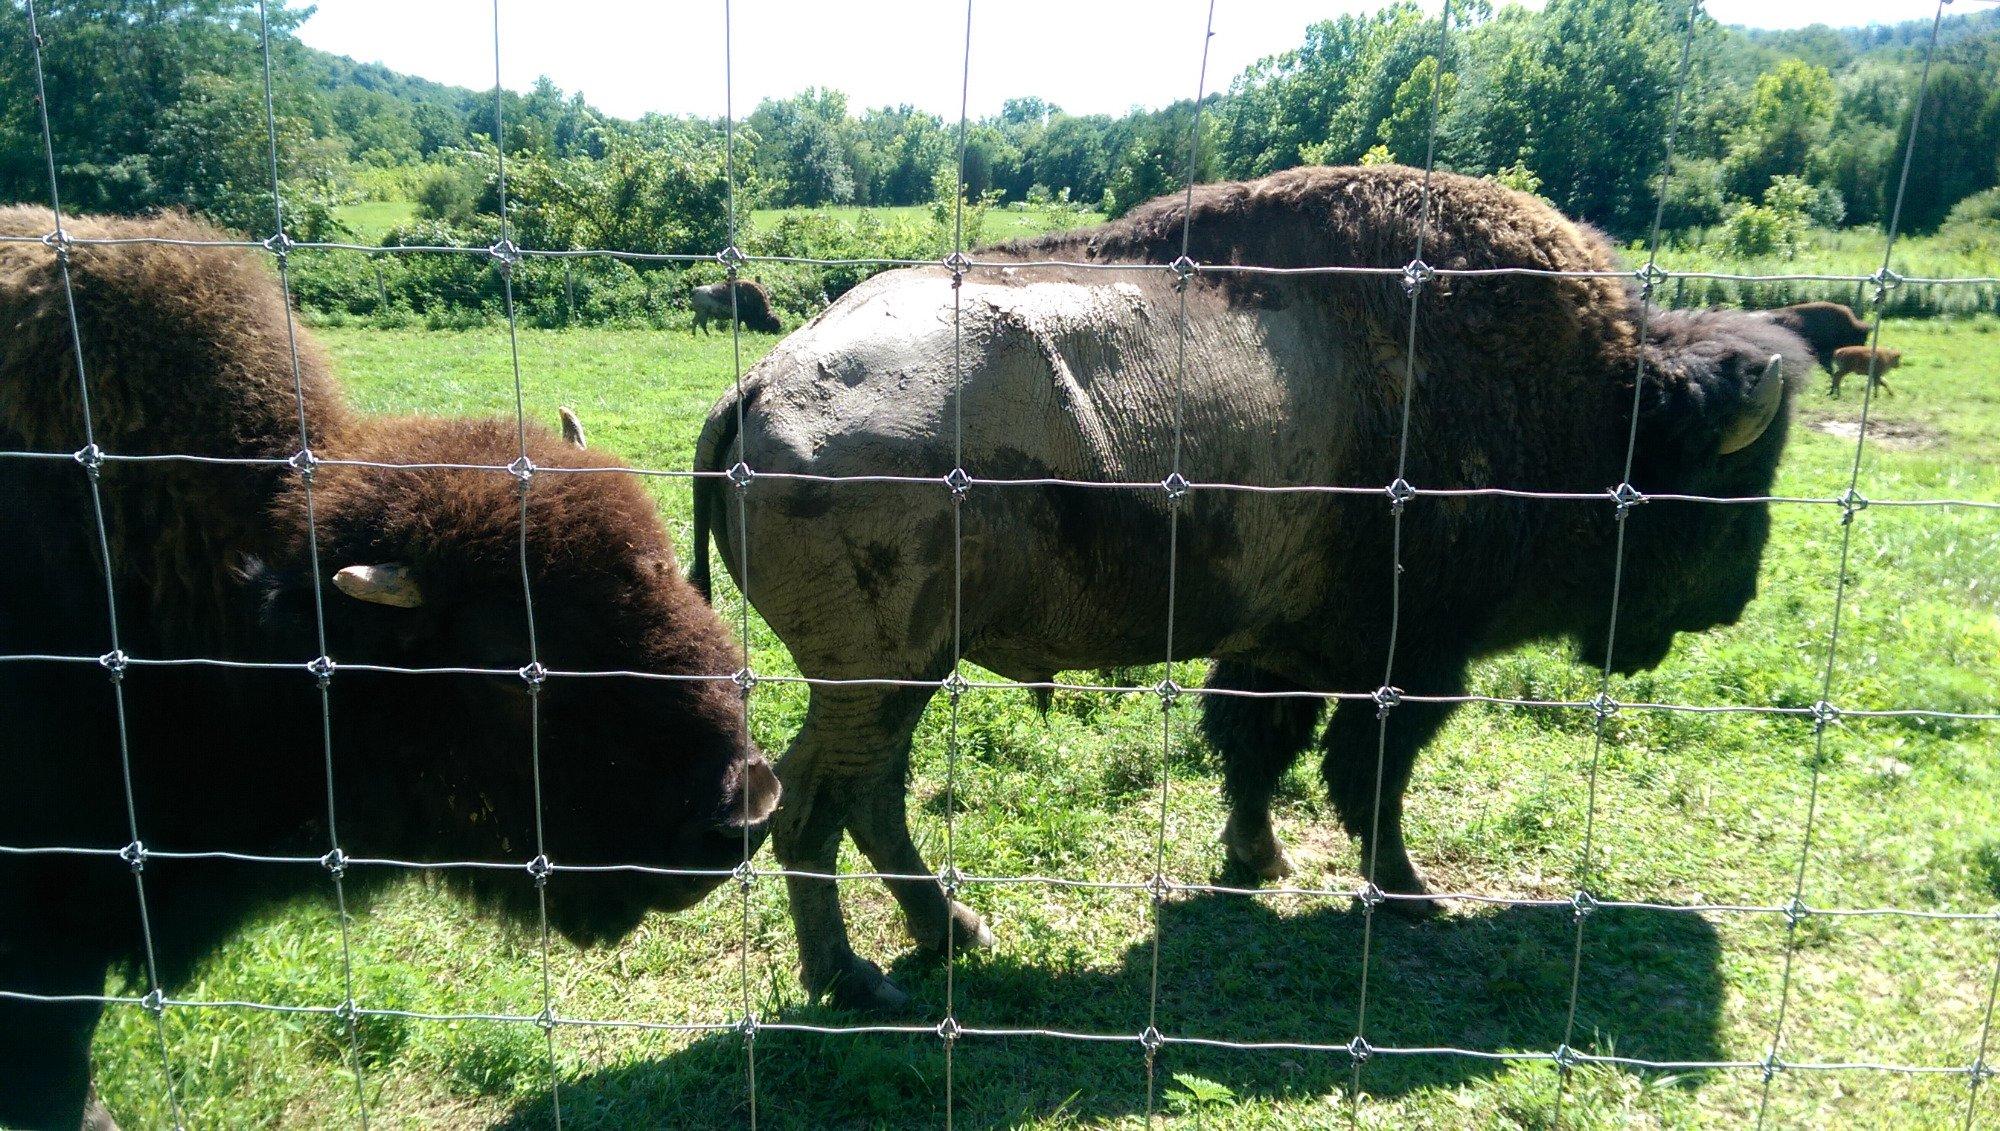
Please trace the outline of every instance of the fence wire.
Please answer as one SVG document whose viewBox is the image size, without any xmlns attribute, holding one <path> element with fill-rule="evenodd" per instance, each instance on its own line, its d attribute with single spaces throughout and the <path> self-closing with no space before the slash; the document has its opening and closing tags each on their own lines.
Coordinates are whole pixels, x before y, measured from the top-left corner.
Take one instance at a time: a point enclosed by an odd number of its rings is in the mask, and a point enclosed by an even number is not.
<svg viewBox="0 0 2000 1131">
<path fill-rule="evenodd" d="M 96 664 L 109 676 L 129 841 L 121 845 L 0 845 L 0 858 L 70 857 L 124 861 L 133 876 L 144 959 L 145 994 L 36 994 L 0 986 L 0 1001 L 129 1007 L 145 1011 L 158 1046 L 161 1094 L 177 1128 L 185 1122 L 182 1087 L 164 1021 L 167 1010 L 230 1011 L 329 1017 L 341 1021 L 357 1126 L 370 1125 L 370 1091 L 357 1028 L 365 1018 L 534 1025 L 543 1031 L 551 1123 L 562 1125 L 560 1030 L 742 1035 L 747 1123 L 759 1123 L 756 1036 L 763 1031 L 837 1036 L 894 1035 L 940 1040 L 945 1069 L 945 1126 L 956 1120 L 956 1046 L 964 1039 L 1024 1039 L 1133 1045 L 1144 1063 L 1147 1122 L 1157 1113 L 1159 1056 L 1166 1047 L 1315 1053 L 1348 1060 L 1350 1120 L 1359 1120 L 1369 1059 L 1429 1057 L 1554 1065 L 1558 1124 L 1573 1070 L 1594 1065 L 1646 1071 L 1759 1073 L 1759 1124 L 1768 1117 L 1772 1083 L 1783 1072 L 1961 1076 L 1968 1081 L 1964 1126 L 1974 1125 L 2000 983 L 2000 941 L 1969 1063 L 1937 1064 L 1783 1058 L 1801 924 L 1814 917 L 1963 923 L 2000 936 L 2000 912 L 1877 906 L 1813 906 L 1805 900 L 1828 732 L 1847 718 L 2000 723 L 2000 701 L 1981 711 L 1837 706 L 1834 681 L 1855 522 L 1869 506 L 2000 512 L 2000 501 L 1952 498 L 1866 498 L 1859 490 L 1874 383 L 1866 382 L 1845 490 L 1835 497 L 1646 495 L 1631 486 L 1645 358 L 1637 361 L 1621 485 L 1598 492 L 1429 487 L 1406 480 L 1416 386 L 1415 349 L 1425 289 L 1437 279 L 1511 277 L 1627 278 L 1637 282 L 1641 338 L 1658 285 L 1675 280 L 1849 284 L 1872 291 L 1871 346 L 1878 346 L 1890 293 L 1902 286 L 1958 287 L 2000 284 L 2000 276 L 1907 277 L 1892 270 L 1900 219 L 1945 4 L 1940 0 L 1927 42 L 1880 268 L 1871 274 L 1751 274 L 1660 269 L 1661 229 L 1701 1 L 1688 5 L 1644 268 L 1632 272 L 1433 267 L 1425 262 L 1443 74 L 1450 61 L 1451 0 L 1439 17 L 1416 245 L 1402 268 L 1329 264 L 1285 268 L 1195 261 L 1189 255 L 1214 0 L 1208 2 L 1189 128 L 1180 256 L 1170 263 L 980 260 L 963 246 L 974 1 L 965 4 L 952 249 L 942 260 L 751 255 L 740 249 L 731 1 L 723 0 L 727 246 L 713 255 L 641 253 L 618 248 L 540 249 L 515 245 L 508 211 L 500 0 L 492 0 L 494 130 L 501 238 L 490 246 L 396 246 L 291 240 L 286 228 L 267 10 L 257 5 L 274 234 L 261 241 L 75 237 L 66 230 L 47 102 L 36 0 L 25 2 L 54 230 L 43 236 L 0 236 L 0 242 L 46 244 L 62 280 L 82 412 L 83 449 L 75 451 L 0 451 L 0 460 L 75 462 L 85 475 L 105 585 L 108 650 L 100 655 L 0 654 L 0 664 Z M 953 300 L 953 469 L 942 477 L 886 474 L 836 476 L 758 471 L 746 439 L 741 321 L 732 316 L 732 365 L 741 461 L 727 471 L 637 467 L 538 467 L 530 458 L 513 274 L 528 259 L 721 264 L 735 316 L 739 276 L 747 264 L 947 268 Z M 752 857 L 747 806 L 741 861 L 731 869 L 562 864 L 543 834 L 540 693 L 549 680 L 602 679 L 728 681 L 739 687 L 747 722 L 759 684 L 900 687 L 944 692 L 948 700 L 943 864 L 937 873 L 759 868 Z M 950 906 L 962 889 L 984 885 L 1129 892 L 1147 897 L 1150 951 L 1146 1024 L 1135 1033 L 969 1026 L 958 1020 L 957 923 L 947 916 L 944 1018 L 935 1024 L 816 1025 L 760 1016 L 752 995 L 750 898 L 760 880 L 937 883 Z M 1191 479 L 1183 465 L 1188 289 L 1201 276 L 1393 277 L 1409 296 L 1395 479 L 1387 484 L 1248 484 Z M 964 462 L 962 285 L 975 273 L 1039 269 L 1168 273 L 1177 291 L 1171 472 L 1162 482 L 978 476 Z M 502 280 L 519 457 L 505 466 L 322 458 L 313 451 L 291 301 L 290 255 L 302 251 L 383 256 L 482 256 Z M 269 251 L 286 301 L 286 331 L 298 417 L 298 450 L 287 459 L 105 452 L 97 444 L 69 259 L 75 247 L 131 244 Z M 1835 507 L 1842 527 L 1818 700 L 1811 705 L 1618 701 L 1611 695 L 1629 513 L 1649 502 Z M 1391 522 L 1390 615 L 1381 685 L 1373 689 L 1261 691 L 1180 686 L 1173 676 L 1182 511 L 1196 491 L 1372 497 L 1385 501 Z M 1610 507 L 1617 521 L 1605 661 L 1594 697 L 1582 700 L 1406 692 L 1394 685 L 1402 600 L 1402 516 L 1422 500 L 1473 497 Z M 609 474 L 730 482 L 737 513 L 739 670 L 684 674 L 547 669 L 540 661 L 529 559 L 529 494 L 538 476 Z M 964 675 L 962 502 L 971 491 L 1056 487 L 1162 494 L 1168 506 L 1166 676 L 1153 686 L 969 679 Z M 313 480 L 319 467 L 488 472 L 517 480 L 525 664 L 517 668 L 417 667 L 338 662 L 328 653 Z M 951 669 L 943 679 L 831 679 L 758 673 L 752 648 L 747 493 L 761 480 L 898 486 L 949 493 L 953 529 Z M 1609 720 L 1623 711 L 1795 718 L 1812 723 L 1813 755 L 1791 897 L 1785 903 L 1619 900 L 1593 891 L 1599 767 Z M 99 480 L 103 466 L 171 464 L 291 468 L 302 484 L 314 594 L 315 655 L 291 663 L 127 654 L 121 646 L 111 546 Z M 1378 888 L 1375 855 L 1390 718 L 1401 704 L 1473 704 L 1587 713 L 1594 718 L 1576 891 L 1561 899 L 1466 890 L 1413 895 Z M 1186 883 L 1167 874 L 1174 711 L 1184 696 L 1370 702 L 1377 707 L 1374 827 L 1363 883 L 1354 888 Z M 964 872 L 958 867 L 956 817 L 963 695 L 1018 690 L 1157 697 L 1161 710 L 1154 862 L 1146 880 Z M 488 675 L 521 679 L 530 699 L 528 750 L 535 810 L 535 855 L 529 860 L 420 860 L 349 855 L 338 836 L 331 685 L 339 671 L 403 675 Z M 319 693 L 328 850 L 323 856 L 147 849 L 140 835 L 123 694 L 127 670 L 186 667 L 292 672 L 314 679 Z M 1683 915 L 1775 917 L 1785 922 L 1784 965 L 1767 1053 L 1758 1059 L 1662 1060 L 1592 1053 L 1574 1046 L 1590 915 L 1616 909 Z M 1571 911 L 1574 919 L 1563 1040 L 1549 1051 L 1374 1044 L 1366 1038 L 1376 908 L 1418 899 Z M 1352 901 L 1362 909 L 1362 945 L 1354 1030 L 1347 1041 L 1248 1041 L 1163 1030 L 1159 1003 L 1165 903 L 1186 894 Z M 567 875 L 619 873 L 735 880 L 739 905 L 739 1015 L 730 1019 L 671 1021 L 561 1015 L 551 981 L 547 886 Z M 538 1012 L 432 1012 L 374 1007 L 357 999 L 346 880 L 355 870 L 524 872 L 537 890 Z M 150 861 L 212 861 L 325 870 L 338 923 L 341 1000 L 329 1004 L 170 997 L 159 979 L 143 870 Z"/>
</svg>

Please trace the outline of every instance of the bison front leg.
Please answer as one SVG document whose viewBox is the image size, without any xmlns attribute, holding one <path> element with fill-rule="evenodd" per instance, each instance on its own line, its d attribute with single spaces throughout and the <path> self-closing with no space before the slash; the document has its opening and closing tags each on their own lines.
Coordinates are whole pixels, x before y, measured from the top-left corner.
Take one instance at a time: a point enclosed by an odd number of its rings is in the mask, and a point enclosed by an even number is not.
<svg viewBox="0 0 2000 1131">
<path fill-rule="evenodd" d="M 1403 800 L 1416 755 L 1449 717 L 1450 705 L 1406 702 L 1391 709 L 1384 730 L 1373 704 L 1344 700 L 1337 705 L 1325 733 L 1323 769 L 1330 796 L 1347 832 L 1360 843 L 1362 871 L 1383 891 L 1403 895 L 1426 895 L 1429 891 L 1407 852 L 1402 832 Z M 1423 914 L 1435 910 L 1435 904 L 1427 900 L 1394 900 L 1387 906 L 1406 913 Z"/>
<path fill-rule="evenodd" d="M 54 1003 L 0 1000 L 0 1101 L 0 1128 L 116 1131 L 116 1125 L 91 1090 L 90 1045 L 103 1006 L 97 1002 Z M 55 996 L 102 994 L 107 961 L 79 954 L 63 941 L 43 937 L 31 954 L 25 947 L 15 962 L 0 962 L 0 988 Z M 0 950 L 7 949 L 7 940 L 0 938 Z"/>
<path fill-rule="evenodd" d="M 1293 865 L 1271 825 L 1270 802 L 1277 783 L 1311 741 L 1324 702 L 1317 698 L 1255 698 L 1211 694 L 1202 698 L 1201 730 L 1222 763 L 1225 793 L 1230 803 L 1230 815 L 1220 837 L 1232 867 L 1241 868 L 1260 880 L 1278 881 L 1292 874 Z M 1303 690 L 1298 684 L 1239 663 L 1223 661 L 1215 665 L 1207 682 L 1208 688 L 1268 692 Z"/>
</svg>

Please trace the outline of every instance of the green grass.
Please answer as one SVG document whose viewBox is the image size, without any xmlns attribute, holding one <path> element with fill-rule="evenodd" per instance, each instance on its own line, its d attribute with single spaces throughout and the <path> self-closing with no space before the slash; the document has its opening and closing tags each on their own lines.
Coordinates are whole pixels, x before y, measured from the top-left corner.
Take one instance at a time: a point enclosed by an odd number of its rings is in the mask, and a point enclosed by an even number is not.
<svg viewBox="0 0 2000 1131">
<path fill-rule="evenodd" d="M 397 200 L 393 201 L 368 201 L 338 206 L 334 209 L 335 218 L 350 229 L 358 241 L 366 243 L 377 243 L 392 229 L 414 219 L 415 209 L 413 202 Z"/>
<path fill-rule="evenodd" d="M 1604 893 L 1626 898 L 1784 904 L 1791 892 L 1815 764 L 1811 728 L 1793 719 L 1627 712 L 1612 719 L 1598 780 L 1595 831 Z M 1159 707 L 1151 698 L 1061 693 L 1044 720 L 1023 693 L 974 692 L 962 701 L 957 860 L 966 872 L 1142 879 L 1150 872 L 1156 819 Z M 1827 735 L 1804 899 L 1812 906 L 1993 909 L 2000 894 L 2000 771 L 1992 725 L 1846 720 Z M 1833 698 L 1844 706 L 1992 709 L 2000 688 L 2000 514 L 1873 506 L 1856 517 Z M 1421 760 L 1408 803 L 1416 858 L 1447 889 L 1563 899 L 1576 885 L 1592 730 L 1576 714 L 1466 708 Z M 1773 1031 L 1787 944 L 1782 917 L 1600 911 L 1586 922 L 1576 1044 L 1647 1059 L 1759 1059 Z M 1364 924 L 1345 900 L 1176 896 L 1165 906 L 1158 1024 L 1174 1035 L 1344 1043 L 1354 1032 Z M 1971 1061 L 1995 957 L 1995 933 L 1980 924 L 1816 916 L 1799 927 L 1785 1058 L 1963 1065 Z M 1368 1038 L 1377 1044 L 1547 1051 L 1563 1037 L 1573 934 L 1569 911 L 1464 907 L 1428 924 L 1380 920 L 1372 935 Z M 998 949 L 961 958 L 953 988 L 963 1024 L 1137 1034 L 1145 1025 L 1152 947 L 1143 894 L 981 884 L 968 895 L 999 934 Z M 565 1017 L 726 1022 L 741 1014 L 741 970 L 762 1017 L 830 1025 L 857 1021 L 803 1000 L 780 883 L 757 883 L 746 914 L 727 892 L 678 917 L 656 916 L 615 949 L 552 952 L 556 1008 Z M 1777 507 L 1760 597 L 1739 625 L 1683 641 L 1665 666 L 1613 688 L 1623 701 L 1808 704 L 1817 699 L 1842 528 L 1833 507 Z M 521 337 L 530 411 L 552 423 L 557 404 L 576 405 L 598 446 L 650 467 L 686 467 L 701 414 L 732 378 L 728 340 L 654 331 L 526 332 Z M 1875 418 L 1930 447 L 1869 446 L 1860 486 L 1867 496 L 2000 499 L 2000 321 L 1891 323 L 1883 338 L 1907 356 Z M 168 1010 L 166 1026 L 194 1126 L 323 1125 L 352 1115 L 342 1033 L 328 1021 L 257 1012 Z M 353 961 L 363 1004 L 438 1012 L 537 1011 L 541 981 L 534 942 L 413 881 L 356 918 Z M 375 1020 L 361 1030 L 369 1101 L 377 1126 L 547 1124 L 543 1035 L 530 1026 Z M 555 1033 L 566 1127 L 733 1126 L 747 1118 L 741 1037 L 566 1028 Z M 938 1126 L 946 1095 L 941 1042 L 928 1035 L 827 1036 L 765 1031 L 755 1041 L 760 1118 L 766 1126 Z M 1146 1111 L 1139 1046 L 967 1037 L 955 1049 L 955 1111 L 961 1126 L 1140 1126 Z M 1176 1126 L 1318 1127 L 1347 1120 L 1349 1075 L 1341 1055 L 1174 1048 L 1162 1055 L 1163 1109 Z M 323 336 L 362 405 L 374 411 L 509 412 L 513 398 L 504 330 L 457 333 L 326 331 Z M 1362 1072 L 1367 1127 L 1546 1126 L 1554 1117 L 1556 1075 L 1546 1064 L 1378 1056 Z M 184 997 L 327 1004 L 341 999 L 336 924 L 324 898 L 275 912 L 213 958 Z M 1757 1113 L 1757 1073 L 1647 1074 L 1592 1067 L 1572 1077 L 1563 1117 L 1577 1126 L 1744 1124 Z M 1772 1084 L 1774 1125 L 1957 1126 L 1968 1095 L 1963 1077 L 1784 1072 Z M 1189 881 L 1217 874 L 1217 776 L 1182 714 L 1172 766 L 1166 869 Z M 155 1035 L 143 1011 L 115 1009 L 96 1044 L 102 1091 L 126 1127 L 163 1125 Z M 947 998 L 943 967 L 912 955 L 885 893 L 866 881 L 843 886 L 857 949 L 884 962 L 918 1003 L 907 1021 L 935 1023 Z M 1353 888 L 1355 855 L 1303 766 L 1283 790 L 1278 826 L 1300 856 L 1302 885 Z M 1812 426 L 1855 417 L 1859 396 L 1832 403 L 1818 389 L 1805 397 L 1778 491 L 1828 497 L 1844 489 L 1853 444 Z M 1548 645 L 1483 663 L 1475 686 L 1496 696 L 1588 698 L 1597 678 Z M 911 808 L 920 845 L 939 863 L 947 713 L 935 704 L 919 735 Z M 804 710 L 800 688 L 767 684 L 754 695 L 753 731 L 766 748 L 782 749 Z M 685 547 L 686 482 L 650 480 Z M 789 671 L 783 649 L 753 621 L 758 670 Z M 746 364 L 772 344 L 750 336 Z"/>
<path fill-rule="evenodd" d="M 850 225 L 864 213 L 872 213 L 886 220 L 922 221 L 930 218 L 930 205 L 871 207 L 829 206 L 818 209 L 758 209 L 750 213 L 752 223 L 767 229 L 789 212 L 821 212 Z M 1050 230 L 1044 213 L 1033 211 L 1010 211 L 1001 206 L 986 211 L 980 242 L 989 243 L 1042 234 Z M 1104 222 L 1103 214 L 1088 213 L 1081 226 L 1090 226 Z"/>
</svg>

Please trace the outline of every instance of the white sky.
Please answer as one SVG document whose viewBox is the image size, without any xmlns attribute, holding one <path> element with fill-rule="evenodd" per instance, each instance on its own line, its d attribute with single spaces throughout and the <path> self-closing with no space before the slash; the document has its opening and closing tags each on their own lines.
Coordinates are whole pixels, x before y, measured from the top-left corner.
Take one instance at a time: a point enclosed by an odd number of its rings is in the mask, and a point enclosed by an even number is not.
<svg viewBox="0 0 2000 1131">
<path fill-rule="evenodd" d="M 1121 113 L 1133 106 L 1157 107 L 1194 93 L 1206 0 L 975 0 L 969 96 L 973 117 L 994 113 L 1007 97 L 1036 94 L 1072 113 Z M 813 84 L 847 92 L 851 110 L 907 102 L 954 120 L 958 114 L 964 46 L 964 6 L 954 0 L 733 0 L 735 112 L 746 115 L 762 97 L 788 95 Z M 500 0 L 503 78 L 509 89 L 526 89 L 542 74 L 611 114 L 630 118 L 651 111 L 721 116 L 724 96 L 722 0 Z M 491 0 L 322 0 L 300 37 L 312 46 L 450 84 L 487 89 L 493 81 Z M 1310 22 L 1381 6 L 1369 0 L 1217 0 L 1207 84 L 1217 90 L 1255 59 L 1299 45 Z M 1723 23 L 1794 28 L 1816 22 L 1845 26 L 1931 18 L 1935 0 L 1709 0 L 1708 12 Z"/>
</svg>

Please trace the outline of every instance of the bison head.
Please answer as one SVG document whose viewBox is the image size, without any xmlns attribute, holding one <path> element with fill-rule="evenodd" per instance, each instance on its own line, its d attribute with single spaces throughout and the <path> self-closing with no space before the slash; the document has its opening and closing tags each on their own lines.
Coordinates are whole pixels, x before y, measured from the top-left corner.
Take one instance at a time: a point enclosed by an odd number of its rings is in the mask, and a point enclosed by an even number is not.
<svg viewBox="0 0 2000 1131">
<path fill-rule="evenodd" d="M 681 578 L 651 498 L 633 476 L 615 470 L 563 471 L 565 467 L 609 466 L 539 430 L 530 430 L 529 455 L 537 469 L 526 483 L 507 470 L 322 466 L 316 475 L 319 593 L 301 521 L 290 552 L 257 568 L 266 626 L 290 639 L 312 630 L 317 600 L 338 674 L 330 686 L 343 843 L 352 855 L 528 862 L 541 842 L 554 865 L 607 870 L 558 873 L 546 886 L 550 921 L 576 942 L 601 941 L 624 934 L 650 909 L 677 910 L 699 899 L 760 843 L 779 794 L 777 776 L 746 735 L 740 690 L 728 676 L 744 665 L 718 616 Z M 507 466 L 520 451 L 513 423 L 413 419 L 374 422 L 347 457 L 396 463 Z M 533 914 L 540 896 L 518 869 L 448 873 L 472 894 L 509 912 Z M 302 498 L 280 503 L 280 521 L 296 514 Z M 708 873 L 665 876 L 648 868 Z M 461 670 L 408 675 L 408 668 Z"/>
<path fill-rule="evenodd" d="M 1736 622 L 1754 594 L 1769 528 L 1768 504 L 1757 502 L 1686 502 L 1654 496 L 1677 495 L 1738 499 L 1769 495 L 1785 440 L 1792 383 L 1814 360 L 1808 344 L 1763 316 L 1735 311 L 1656 312 L 1651 319 L 1631 484 L 1649 500 L 1630 509 L 1625 520 L 1624 569 L 1612 666 L 1622 674 L 1647 669 L 1665 659 L 1675 635 Z M 1581 602 L 1585 618 L 1574 633 L 1584 660 L 1602 666 L 1610 630 L 1611 554 L 1591 554 L 1600 561 L 1579 563 L 1586 586 L 1565 598 Z M 1612 518 L 1597 516 L 1609 535 Z"/>
</svg>

